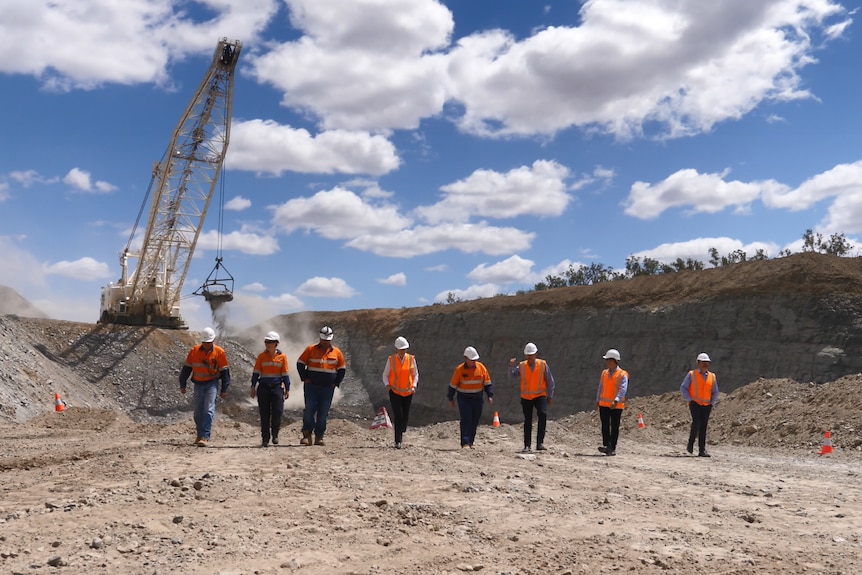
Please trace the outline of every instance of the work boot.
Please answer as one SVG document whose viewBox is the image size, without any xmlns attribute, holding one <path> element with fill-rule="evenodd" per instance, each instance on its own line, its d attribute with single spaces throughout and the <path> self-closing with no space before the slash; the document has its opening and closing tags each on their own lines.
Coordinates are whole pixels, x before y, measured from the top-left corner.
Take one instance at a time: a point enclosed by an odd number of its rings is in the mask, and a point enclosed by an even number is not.
<svg viewBox="0 0 862 575">
<path fill-rule="evenodd" d="M 301 445 L 311 445 L 312 443 L 311 432 L 309 431 L 302 431 L 303 437 L 300 442 Z"/>
<path fill-rule="evenodd" d="M 525 446 L 522 451 L 521 453 L 530 453 L 531 451 L 531 447 L 529 446 Z"/>
<path fill-rule="evenodd" d="M 207 447 L 208 441 L 208 439 L 204 438 L 199 438 L 195 444 L 199 447 Z"/>
<path fill-rule="evenodd" d="M 599 446 L 598 449 L 601 453 L 607 453 L 608 449 L 606 446 Z"/>
<path fill-rule="evenodd" d="M 324 440 L 322 436 L 315 436 L 314 445 L 319 446 L 325 446 L 325 444 Z"/>
<path fill-rule="evenodd" d="M 539 443 L 536 448 L 537 451 L 543 451 L 547 449 L 544 445 L 543 443 Z"/>
<path fill-rule="evenodd" d="M 277 435 L 273 435 L 272 439 L 272 443 L 275 445 L 277 445 L 279 444 L 279 440 Z"/>
</svg>

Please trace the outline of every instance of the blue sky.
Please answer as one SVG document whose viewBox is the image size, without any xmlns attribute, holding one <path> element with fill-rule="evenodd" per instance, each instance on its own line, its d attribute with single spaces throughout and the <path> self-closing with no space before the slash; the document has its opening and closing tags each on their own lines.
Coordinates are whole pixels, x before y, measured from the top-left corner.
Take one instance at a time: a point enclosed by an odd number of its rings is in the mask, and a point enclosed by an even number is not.
<svg viewBox="0 0 862 575">
<path fill-rule="evenodd" d="M 249 0 L 242 2 L 149 0 L 60 2 L 0 0 L 0 27 L 6 52 L 0 62 L 0 253 L 0 285 L 10 286 L 53 318 L 94 323 L 98 319 L 100 287 L 120 276 L 118 253 L 124 249 L 148 185 L 152 163 L 160 159 L 222 36 L 242 41 L 224 182 L 223 259 L 237 286 L 228 321 L 239 329 L 285 312 L 422 306 L 454 296 L 469 299 L 528 289 L 547 275 L 595 262 L 621 270 L 631 254 L 670 262 L 679 257 L 708 261 L 708 252 L 801 250 L 801 235 L 809 227 L 822 234 L 843 233 L 856 246 L 862 233 L 862 78 L 858 72 L 862 45 L 856 5 L 828 0 L 593 0 L 588 2 L 515 0 Z M 218 212 L 211 208 L 182 293 L 191 295 L 213 269 L 218 243 Z M 182 314 L 193 330 L 210 324 L 208 305 L 193 295 L 181 301 Z"/>
</svg>

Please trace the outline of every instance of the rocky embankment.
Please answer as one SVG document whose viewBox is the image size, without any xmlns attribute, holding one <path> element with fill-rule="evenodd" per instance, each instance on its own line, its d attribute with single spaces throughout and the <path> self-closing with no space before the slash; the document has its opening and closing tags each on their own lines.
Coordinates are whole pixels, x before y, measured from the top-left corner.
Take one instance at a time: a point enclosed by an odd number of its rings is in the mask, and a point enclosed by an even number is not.
<svg viewBox="0 0 862 575">
<path fill-rule="evenodd" d="M 235 383 L 222 412 L 252 422 L 257 415 L 247 397 L 247 385 L 262 333 L 273 328 L 282 334 L 282 346 L 294 362 L 303 346 L 315 341 L 318 326 L 328 324 L 336 328 L 335 342 L 348 358 L 348 375 L 336 411 L 354 417 L 371 417 L 377 407 L 388 402 L 380 377 L 396 336 L 407 336 L 420 364 L 421 380 L 410 417 L 417 426 L 455 418 L 445 399 L 448 382 L 465 346 L 476 346 L 496 383 L 495 409 L 505 423 L 521 419 L 516 381 L 507 377 L 507 359 L 521 356 L 524 344 L 533 341 L 552 368 L 559 387 L 551 416 L 557 418 L 592 408 L 604 350 L 614 346 L 622 352 L 624 366 L 631 374 L 630 397 L 664 394 L 675 391 L 699 351 L 709 352 L 725 393 L 762 378 L 785 378 L 800 382 L 823 383 L 862 371 L 862 260 L 807 253 L 769 261 L 748 262 L 730 267 L 657 276 L 421 308 L 302 313 L 279 316 L 264 324 L 218 341 L 227 348 Z M 0 417 L 24 420 L 53 407 L 54 392 L 73 406 L 121 409 L 139 421 L 187 414 L 189 401 L 177 393 L 176 375 L 188 349 L 195 341 L 196 333 L 74 323 L 0 315 Z M 296 385 L 292 402 L 300 396 Z"/>
</svg>

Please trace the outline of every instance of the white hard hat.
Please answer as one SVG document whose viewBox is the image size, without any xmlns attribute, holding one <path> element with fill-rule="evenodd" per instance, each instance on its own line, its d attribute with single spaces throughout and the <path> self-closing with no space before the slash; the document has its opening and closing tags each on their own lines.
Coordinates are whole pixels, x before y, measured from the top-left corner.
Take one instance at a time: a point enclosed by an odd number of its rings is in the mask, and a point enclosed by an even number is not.
<svg viewBox="0 0 862 575">
<path fill-rule="evenodd" d="M 697 357 L 697 361 L 710 362 L 711 362 L 711 360 L 707 353 L 700 353 Z"/>
<path fill-rule="evenodd" d="M 537 346 L 533 343 L 527 343 L 524 349 L 524 354 L 527 355 L 531 355 L 535 354 L 539 351 L 538 350 Z"/>
<path fill-rule="evenodd" d="M 331 327 L 327 326 L 323 326 L 320 330 L 319 335 L 320 339 L 329 341 L 333 339 L 334 333 Z"/>
<path fill-rule="evenodd" d="M 264 339 L 268 341 L 272 341 L 279 342 L 280 338 L 278 333 L 274 331 L 271 331 L 266 334 Z"/>
<path fill-rule="evenodd" d="M 406 338 L 400 336 L 395 340 L 394 345 L 397 350 L 400 350 L 409 348 L 409 343 L 406 339 Z"/>
<path fill-rule="evenodd" d="M 619 362 L 621 359 L 620 353 L 618 350 L 614 349 L 610 349 L 604 354 L 603 359 L 613 359 Z"/>
<path fill-rule="evenodd" d="M 475 348 L 471 346 L 465 348 L 463 355 L 468 359 L 471 360 L 478 360 L 480 356 Z"/>
<path fill-rule="evenodd" d="M 216 334 L 212 327 L 207 327 L 202 330 L 201 335 L 201 342 L 208 343 L 214 341 Z"/>
</svg>

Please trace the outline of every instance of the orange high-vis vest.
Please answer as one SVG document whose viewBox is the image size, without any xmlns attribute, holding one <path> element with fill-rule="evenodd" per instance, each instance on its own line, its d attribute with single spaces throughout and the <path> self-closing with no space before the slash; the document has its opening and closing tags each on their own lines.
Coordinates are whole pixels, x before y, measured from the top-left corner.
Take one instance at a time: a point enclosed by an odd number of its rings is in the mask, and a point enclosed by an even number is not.
<svg viewBox="0 0 862 575">
<path fill-rule="evenodd" d="M 465 363 L 463 363 L 457 367 L 450 382 L 450 386 L 463 393 L 482 393 L 485 383 L 490 383 L 490 377 L 484 365 L 477 361 L 474 368 L 467 367 Z"/>
<path fill-rule="evenodd" d="M 545 378 L 545 361 L 537 358 L 532 369 L 530 368 L 527 360 L 521 361 L 519 369 L 520 373 L 520 394 L 523 399 L 529 400 L 548 395 Z"/>
<path fill-rule="evenodd" d="M 188 354 L 185 365 L 192 368 L 191 379 L 196 382 L 203 383 L 215 380 L 219 377 L 221 370 L 228 368 L 228 362 L 224 349 L 219 346 L 215 345 L 209 351 L 202 349 L 200 344 L 191 349 Z"/>
<path fill-rule="evenodd" d="M 392 392 L 401 396 L 410 396 L 414 391 L 413 368 L 415 359 L 409 353 L 405 353 L 403 360 L 399 358 L 398 354 L 391 355 L 389 359 L 389 370 L 388 377 L 389 387 Z"/>
<path fill-rule="evenodd" d="M 605 407 L 614 407 L 617 409 L 624 409 L 625 398 L 620 398 L 621 400 L 614 406 L 613 402 L 619 392 L 623 376 L 628 376 L 627 372 L 618 367 L 611 376 L 608 369 L 603 370 L 601 378 L 601 391 L 598 404 Z"/>
<path fill-rule="evenodd" d="M 715 380 L 715 374 L 708 371 L 705 377 L 699 370 L 691 370 L 691 382 L 689 388 L 689 394 L 694 402 L 705 406 L 711 404 L 712 392 Z"/>
</svg>

